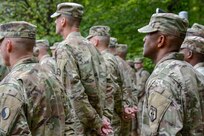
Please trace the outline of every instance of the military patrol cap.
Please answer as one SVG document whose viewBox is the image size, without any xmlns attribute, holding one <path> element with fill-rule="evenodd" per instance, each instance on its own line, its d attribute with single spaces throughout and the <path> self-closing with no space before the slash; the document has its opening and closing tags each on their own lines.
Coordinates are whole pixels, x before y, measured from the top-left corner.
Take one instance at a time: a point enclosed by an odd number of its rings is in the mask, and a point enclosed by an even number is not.
<svg viewBox="0 0 204 136">
<path fill-rule="evenodd" d="M 89 36 L 86 38 L 89 39 L 95 36 L 110 36 L 109 31 L 110 31 L 110 27 L 106 26 L 94 26 L 90 28 L 89 32 Z"/>
<path fill-rule="evenodd" d="M 116 49 L 117 52 L 127 52 L 128 47 L 127 44 L 117 44 Z"/>
<path fill-rule="evenodd" d="M 134 63 L 143 63 L 143 58 L 137 57 L 139 58 L 135 58 L 134 60 Z"/>
<path fill-rule="evenodd" d="M 81 5 L 76 3 L 66 2 L 65 3 L 61 3 L 57 5 L 57 9 L 55 13 L 51 15 L 51 18 L 54 18 L 60 16 L 61 14 L 68 15 L 78 18 L 82 18 L 82 16 L 84 12 L 83 9 L 85 8 Z"/>
<path fill-rule="evenodd" d="M 61 42 L 56 42 L 53 44 L 54 45 L 50 47 L 51 50 L 55 50 L 59 44 Z"/>
<path fill-rule="evenodd" d="M 138 28 L 138 32 L 143 33 L 150 33 L 159 31 L 164 33 L 167 34 L 172 35 L 178 37 L 184 38 L 188 27 L 188 21 L 186 19 L 182 18 L 175 14 L 171 13 L 155 13 L 157 14 L 153 14 L 150 20 L 149 24 L 139 29 Z"/>
<path fill-rule="evenodd" d="M 14 22 L 10 22 L 3 24 L 0 25 L 0 40 L 7 37 L 12 38 L 24 38 L 35 39 L 36 33 L 36 26 L 27 22 L 23 21 L 12 21 Z"/>
<path fill-rule="evenodd" d="M 185 35 L 190 36 L 199 36 L 204 38 L 204 26 L 200 24 L 196 23 L 194 23 L 192 27 L 187 30 L 187 34 Z"/>
<path fill-rule="evenodd" d="M 118 45 L 117 38 L 111 37 L 110 40 L 109 46 L 110 48 L 114 48 Z"/>
<path fill-rule="evenodd" d="M 186 48 L 187 48 L 198 53 L 204 54 L 204 38 L 197 36 L 186 36 L 186 37 L 183 42 L 181 46 L 181 49 Z"/>
<path fill-rule="evenodd" d="M 42 39 L 44 40 L 36 40 L 36 47 L 40 47 L 44 46 L 45 47 L 49 47 L 49 42 L 50 41 L 46 40 Z"/>
</svg>

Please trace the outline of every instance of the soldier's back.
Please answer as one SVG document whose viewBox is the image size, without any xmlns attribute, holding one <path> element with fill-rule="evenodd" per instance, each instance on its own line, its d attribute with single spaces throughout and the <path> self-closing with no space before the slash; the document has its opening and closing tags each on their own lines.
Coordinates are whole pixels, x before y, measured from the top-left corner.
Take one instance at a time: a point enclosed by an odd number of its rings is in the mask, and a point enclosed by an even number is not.
<svg viewBox="0 0 204 136">
<path fill-rule="evenodd" d="M 66 88 L 67 95 L 70 97 L 72 107 L 77 115 L 76 121 L 77 125 L 76 128 L 78 135 L 84 134 L 84 130 L 86 134 L 92 131 L 97 131 L 101 126 L 101 121 L 104 104 L 105 90 L 106 85 L 105 80 L 105 74 L 103 74 L 102 61 L 96 49 L 92 47 L 92 45 L 83 37 L 78 32 L 74 32 L 69 34 L 67 38 L 59 44 L 56 50 L 57 74 L 63 84 Z M 80 121 L 80 123 L 77 123 L 78 118 Z M 82 129 L 80 126 L 83 124 Z"/>
<path fill-rule="evenodd" d="M 65 100 L 62 96 L 65 90 L 60 86 L 55 77 L 51 73 L 50 75 L 43 70 L 40 65 L 36 64 L 30 59 L 25 59 L 20 62 L 13 67 L 10 72 L 0 84 L 5 84 L 10 83 L 12 79 L 17 80 L 22 91 L 23 97 L 25 99 L 24 103 L 24 108 L 23 108 L 28 126 L 32 135 L 60 135 L 58 136 L 64 135 L 65 131 L 65 110 L 69 109 L 64 104 Z M 16 121 L 18 122 L 18 118 Z"/>
</svg>

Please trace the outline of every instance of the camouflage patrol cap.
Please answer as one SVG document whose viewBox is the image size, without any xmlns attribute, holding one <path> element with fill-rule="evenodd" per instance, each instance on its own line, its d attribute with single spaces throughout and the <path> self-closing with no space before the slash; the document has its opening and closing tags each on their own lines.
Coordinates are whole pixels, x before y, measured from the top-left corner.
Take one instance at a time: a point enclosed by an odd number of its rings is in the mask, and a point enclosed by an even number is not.
<svg viewBox="0 0 204 136">
<path fill-rule="evenodd" d="M 190 36 L 199 36 L 204 38 L 204 26 L 200 24 L 196 23 L 194 23 L 191 28 L 190 27 L 187 31 L 187 34 L 185 35 Z"/>
<path fill-rule="evenodd" d="M 56 42 L 53 44 L 54 45 L 50 47 L 51 50 L 55 50 L 59 44 L 61 42 Z"/>
<path fill-rule="evenodd" d="M 78 18 L 82 18 L 82 16 L 84 12 L 83 9 L 85 8 L 81 5 L 76 3 L 66 2 L 65 3 L 61 3 L 57 5 L 57 9 L 55 13 L 51 15 L 51 18 L 54 18 L 60 16 L 62 14 L 68 15 Z"/>
<path fill-rule="evenodd" d="M 116 52 L 127 52 L 128 48 L 127 44 L 117 44 L 116 47 Z"/>
<path fill-rule="evenodd" d="M 49 42 L 50 41 L 46 40 L 42 39 L 44 40 L 36 40 L 36 47 L 43 47 L 41 46 L 45 47 L 49 47 Z"/>
<path fill-rule="evenodd" d="M 181 46 L 181 49 L 186 48 L 187 48 L 198 53 L 204 54 L 204 38 L 197 36 L 186 36 L 186 37 L 183 42 Z"/>
<path fill-rule="evenodd" d="M 23 21 L 12 21 L 14 22 L 10 22 L 3 24 L 0 25 L 0 40 L 6 37 L 13 38 L 24 38 L 35 39 L 36 33 L 36 26 L 27 22 Z"/>
<path fill-rule="evenodd" d="M 138 28 L 138 32 L 143 33 L 150 33 L 159 31 L 164 33 L 167 34 L 172 35 L 178 37 L 184 38 L 188 27 L 188 21 L 186 19 L 182 18 L 175 14 L 171 13 L 155 13 L 157 14 L 153 14 L 150 20 L 149 24 L 139 29 Z"/>
<path fill-rule="evenodd" d="M 110 36 L 110 41 L 109 46 L 110 48 L 114 48 L 118 45 L 117 38 L 111 37 Z"/>
<path fill-rule="evenodd" d="M 89 36 L 86 38 L 89 39 L 95 36 L 110 36 L 109 31 L 110 31 L 110 27 L 106 26 L 94 26 L 90 28 L 89 32 Z"/>
<path fill-rule="evenodd" d="M 134 63 L 143 63 L 143 58 L 137 57 L 139 58 L 135 58 L 134 60 Z"/>
</svg>

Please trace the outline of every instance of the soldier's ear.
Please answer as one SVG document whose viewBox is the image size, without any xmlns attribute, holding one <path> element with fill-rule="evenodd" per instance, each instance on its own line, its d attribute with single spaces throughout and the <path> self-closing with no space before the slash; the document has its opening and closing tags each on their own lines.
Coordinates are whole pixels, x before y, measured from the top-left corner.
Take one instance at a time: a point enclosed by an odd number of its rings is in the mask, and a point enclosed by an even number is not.
<svg viewBox="0 0 204 136">
<path fill-rule="evenodd" d="M 65 17 L 62 17 L 60 22 L 62 26 L 65 26 L 66 22 L 66 21 Z"/>
<path fill-rule="evenodd" d="M 164 46 L 165 40 L 166 37 L 164 35 L 160 35 L 158 38 L 157 43 L 158 41 L 157 47 L 160 48 Z"/>
<path fill-rule="evenodd" d="M 7 39 L 6 45 L 6 49 L 8 53 L 12 52 L 13 48 L 12 41 L 9 39 Z"/>
<path fill-rule="evenodd" d="M 190 59 L 193 57 L 193 51 L 189 49 L 188 48 L 187 58 Z"/>
</svg>

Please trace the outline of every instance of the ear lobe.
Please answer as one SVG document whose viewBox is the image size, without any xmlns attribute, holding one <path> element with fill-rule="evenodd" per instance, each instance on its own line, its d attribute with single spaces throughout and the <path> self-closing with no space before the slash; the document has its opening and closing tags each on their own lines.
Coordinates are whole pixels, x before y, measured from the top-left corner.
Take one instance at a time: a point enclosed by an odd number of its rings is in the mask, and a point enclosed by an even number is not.
<svg viewBox="0 0 204 136">
<path fill-rule="evenodd" d="M 157 47 L 160 48 L 164 46 L 165 38 L 165 36 L 163 35 L 161 35 L 159 36 L 157 42 L 158 40 L 158 44 Z"/>
</svg>

